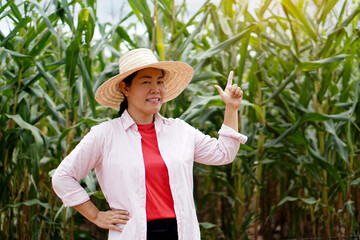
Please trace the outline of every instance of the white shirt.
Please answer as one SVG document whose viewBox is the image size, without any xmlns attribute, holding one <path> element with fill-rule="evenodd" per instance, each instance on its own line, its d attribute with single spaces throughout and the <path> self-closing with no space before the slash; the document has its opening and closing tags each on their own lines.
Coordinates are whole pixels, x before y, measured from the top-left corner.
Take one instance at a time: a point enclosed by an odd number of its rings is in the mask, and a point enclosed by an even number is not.
<svg viewBox="0 0 360 240">
<path fill-rule="evenodd" d="M 61 162 L 54 175 L 52 181 L 54 190 L 62 200 L 65 206 L 76 206 L 89 200 L 89 196 L 78 182 L 83 178 L 94 168 L 101 189 L 111 209 L 115 210 L 124 209 L 130 213 L 131 218 L 126 225 L 118 225 L 124 229 L 122 233 L 110 229 L 108 240 L 146 240 L 146 199 L 145 172 L 141 146 L 141 136 L 137 129 L 137 125 L 126 110 L 121 117 L 92 127 L 90 132 L 86 135 L 72 152 Z M 218 139 L 205 135 L 182 120 L 178 119 L 167 119 L 156 113 L 155 120 L 155 126 L 160 153 L 169 171 L 169 182 L 173 198 L 178 228 L 179 240 L 193 240 L 200 239 L 200 232 L 193 197 L 193 161 L 210 165 L 221 165 L 231 163 L 237 154 L 240 144 L 246 142 L 247 137 L 224 125 L 220 129 Z"/>
</svg>

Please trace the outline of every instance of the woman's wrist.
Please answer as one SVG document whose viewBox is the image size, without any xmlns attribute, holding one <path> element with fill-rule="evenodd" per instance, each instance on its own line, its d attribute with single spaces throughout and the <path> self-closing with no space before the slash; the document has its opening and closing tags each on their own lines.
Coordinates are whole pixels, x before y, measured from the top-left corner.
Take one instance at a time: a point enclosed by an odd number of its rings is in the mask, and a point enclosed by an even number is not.
<svg viewBox="0 0 360 240">
<path fill-rule="evenodd" d="M 239 108 L 239 106 L 237 105 L 230 104 L 226 104 L 225 107 L 227 109 L 230 111 L 237 112 Z"/>
</svg>

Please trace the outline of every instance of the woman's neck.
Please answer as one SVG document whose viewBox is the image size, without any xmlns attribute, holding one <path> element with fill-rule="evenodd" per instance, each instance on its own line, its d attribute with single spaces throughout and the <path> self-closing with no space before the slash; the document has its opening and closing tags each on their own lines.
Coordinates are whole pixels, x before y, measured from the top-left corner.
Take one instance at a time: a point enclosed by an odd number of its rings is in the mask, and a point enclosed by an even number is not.
<svg viewBox="0 0 360 240">
<path fill-rule="evenodd" d="M 155 115 L 153 114 L 149 115 L 141 114 L 136 114 L 132 113 L 132 111 L 128 109 L 128 112 L 131 117 L 132 117 L 136 124 L 144 125 L 147 124 L 153 123 L 155 119 Z"/>
</svg>

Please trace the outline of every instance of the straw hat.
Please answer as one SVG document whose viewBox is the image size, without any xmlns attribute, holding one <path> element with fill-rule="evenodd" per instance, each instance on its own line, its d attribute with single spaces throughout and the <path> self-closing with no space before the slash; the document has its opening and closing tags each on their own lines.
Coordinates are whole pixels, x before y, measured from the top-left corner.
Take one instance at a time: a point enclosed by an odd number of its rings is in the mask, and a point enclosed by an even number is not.
<svg viewBox="0 0 360 240">
<path fill-rule="evenodd" d="M 159 62 L 151 50 L 143 48 L 139 49 L 131 50 L 120 57 L 119 62 L 119 74 L 113 77 L 101 85 L 97 90 L 95 96 L 96 101 L 102 105 L 118 110 L 122 101 L 124 100 L 124 96 L 120 89 L 120 82 L 124 80 L 128 76 L 137 71 L 147 68 L 156 68 L 164 70 L 164 83 L 166 91 L 163 103 L 171 100 L 178 96 L 186 87 L 192 79 L 194 72 L 193 68 L 186 63 L 173 61 L 167 61 Z"/>
</svg>

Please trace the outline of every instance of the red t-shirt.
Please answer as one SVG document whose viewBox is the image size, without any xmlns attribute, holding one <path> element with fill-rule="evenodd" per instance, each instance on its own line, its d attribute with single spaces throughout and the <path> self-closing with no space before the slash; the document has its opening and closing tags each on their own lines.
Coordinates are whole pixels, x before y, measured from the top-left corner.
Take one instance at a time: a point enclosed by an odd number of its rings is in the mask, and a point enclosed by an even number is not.
<svg viewBox="0 0 360 240">
<path fill-rule="evenodd" d="M 174 207 L 174 204 L 170 187 L 168 171 L 167 167 L 161 156 L 159 151 L 154 123 L 150 124 L 142 125 L 138 125 L 138 129 L 142 137 L 142 149 L 145 167 L 146 196 L 146 205 L 147 221 L 166 218 L 176 218 Z"/>
</svg>

